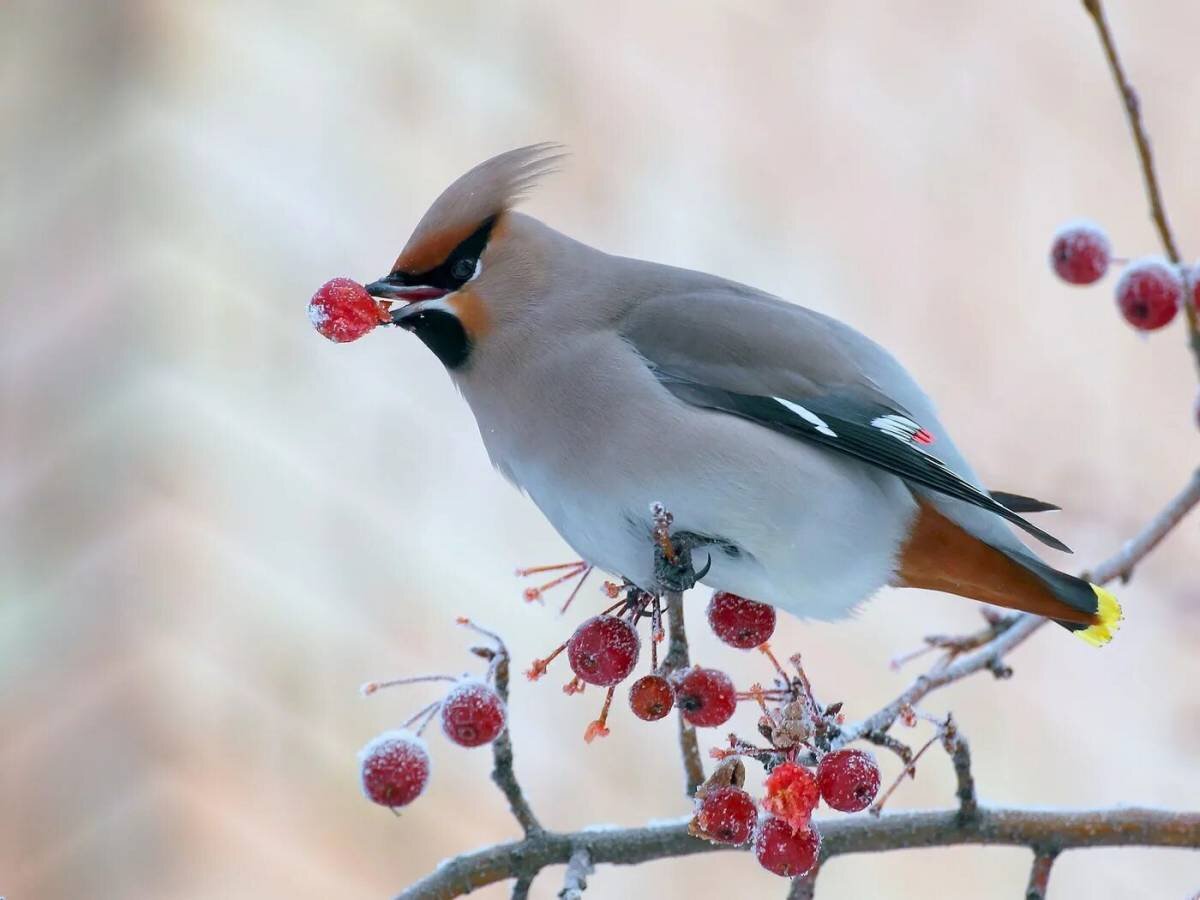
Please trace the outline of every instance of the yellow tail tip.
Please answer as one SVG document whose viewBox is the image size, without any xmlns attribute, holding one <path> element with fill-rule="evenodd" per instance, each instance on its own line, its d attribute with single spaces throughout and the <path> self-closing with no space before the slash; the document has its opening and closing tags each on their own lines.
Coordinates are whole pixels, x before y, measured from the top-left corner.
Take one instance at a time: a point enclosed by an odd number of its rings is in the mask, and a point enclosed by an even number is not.
<svg viewBox="0 0 1200 900">
<path fill-rule="evenodd" d="M 1122 608 L 1114 595 L 1108 591 L 1096 585 L 1091 586 L 1098 600 L 1097 623 L 1073 633 L 1091 646 L 1100 647 L 1105 645 L 1111 641 L 1113 636 L 1118 629 L 1123 618 Z"/>
</svg>

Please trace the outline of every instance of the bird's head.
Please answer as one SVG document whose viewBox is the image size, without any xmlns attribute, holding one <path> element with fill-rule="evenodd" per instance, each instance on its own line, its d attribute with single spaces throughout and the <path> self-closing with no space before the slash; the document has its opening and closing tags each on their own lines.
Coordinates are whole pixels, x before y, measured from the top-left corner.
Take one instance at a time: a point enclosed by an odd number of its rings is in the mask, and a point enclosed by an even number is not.
<svg viewBox="0 0 1200 900">
<path fill-rule="evenodd" d="M 425 213 L 389 273 L 366 287 L 370 295 L 399 302 L 391 311 L 392 323 L 416 334 L 451 371 L 466 365 L 475 347 L 489 336 L 500 320 L 510 316 L 523 290 L 528 290 L 535 266 L 509 210 L 561 156 L 561 148 L 553 144 L 539 144 L 506 152 L 473 168 L 448 187 Z"/>
</svg>

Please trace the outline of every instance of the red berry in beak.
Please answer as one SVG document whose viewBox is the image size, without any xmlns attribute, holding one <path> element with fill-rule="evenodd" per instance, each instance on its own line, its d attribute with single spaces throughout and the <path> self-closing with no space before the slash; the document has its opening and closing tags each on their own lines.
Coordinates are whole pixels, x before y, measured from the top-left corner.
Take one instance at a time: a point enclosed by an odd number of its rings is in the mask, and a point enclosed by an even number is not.
<svg viewBox="0 0 1200 900">
<path fill-rule="evenodd" d="M 348 278 L 340 277 L 326 282 L 312 297 L 308 306 L 309 318 L 315 328 L 328 339 L 337 342 L 349 342 L 359 339 L 380 324 L 389 320 L 384 305 L 369 295 L 363 286 Z"/>
</svg>

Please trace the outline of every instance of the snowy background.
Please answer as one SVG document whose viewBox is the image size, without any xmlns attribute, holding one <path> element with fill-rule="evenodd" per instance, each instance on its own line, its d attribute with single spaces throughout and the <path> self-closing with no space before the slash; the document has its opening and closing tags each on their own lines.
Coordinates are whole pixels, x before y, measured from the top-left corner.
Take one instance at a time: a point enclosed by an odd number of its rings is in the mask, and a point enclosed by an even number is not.
<svg viewBox="0 0 1200 900">
<path fill-rule="evenodd" d="M 1039 519 L 1077 548 L 1079 566 L 1115 550 L 1191 473 L 1200 443 L 1190 416 L 1195 380 L 1179 327 L 1142 341 L 1114 314 L 1110 279 L 1088 291 L 1054 281 L 1045 261 L 1053 228 L 1077 214 L 1106 223 L 1122 256 L 1156 249 L 1126 127 L 1091 27 L 1076 3 L 640 3 L 78 3 L 11 0 L 0 6 L 0 814 L 0 893 L 11 898 L 376 898 L 390 895 L 450 854 L 516 834 L 488 775 L 489 755 L 434 741 L 435 777 L 426 797 L 398 819 L 359 797 L 355 750 L 433 696 L 424 688 L 360 699 L 364 679 L 468 665 L 456 613 L 503 627 L 520 662 L 546 651 L 577 621 L 522 602 L 513 567 L 570 558 L 534 508 L 490 471 L 469 413 L 430 352 L 400 332 L 335 347 L 311 331 L 304 303 L 327 277 L 382 275 L 428 203 L 456 175 L 495 152 L 546 138 L 570 145 L 570 163 L 533 195 L 527 210 L 595 246 L 742 279 L 846 319 L 890 346 L 937 396 L 946 421 L 990 485 L 1059 501 L 1068 511 Z M 1097 653 L 1051 629 L 1015 655 L 1013 682 L 977 678 L 934 697 L 930 712 L 953 709 L 971 742 L 982 796 L 1006 804 L 1200 806 L 1197 521 L 1189 521 L 1122 592 L 1129 620 L 1114 646 Z M 512 714 L 519 770 L 547 824 L 636 823 L 685 813 L 671 728 L 615 714 L 612 737 L 588 747 L 579 739 L 600 698 L 565 698 L 554 678 L 517 686 Z M 1192 254 L 1200 244 L 1197 180 L 1200 4 L 1113 2 L 1112 20 L 1145 106 L 1178 235 Z M 859 716 L 907 683 L 886 662 L 928 633 L 975 627 L 978 612 L 956 598 L 888 592 L 842 627 L 783 621 L 776 646 L 804 652 L 819 694 Z M 838 859 L 822 874 L 821 897 L 1016 897 L 1027 878 L 1028 851 L 966 848 Z M 1200 857 L 1172 850 L 1069 853 L 1056 864 L 1053 892 L 1064 897 L 1183 897 L 1200 887 Z M 725 854 L 598 873 L 595 896 L 781 897 L 786 887 L 746 858 Z M 948 761 L 933 753 L 892 806 L 947 805 L 954 786 Z M 747 683 L 766 674 L 756 656 L 724 649 L 695 627 L 695 656 Z M 560 886 L 551 871 L 533 893 L 549 899 Z"/>
</svg>

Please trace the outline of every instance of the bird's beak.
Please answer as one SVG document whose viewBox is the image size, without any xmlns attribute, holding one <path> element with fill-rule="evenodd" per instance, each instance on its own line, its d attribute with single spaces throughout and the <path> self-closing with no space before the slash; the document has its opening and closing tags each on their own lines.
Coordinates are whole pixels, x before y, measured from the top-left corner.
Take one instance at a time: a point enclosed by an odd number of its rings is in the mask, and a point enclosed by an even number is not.
<svg viewBox="0 0 1200 900">
<path fill-rule="evenodd" d="M 415 285 L 406 283 L 402 274 L 392 274 L 365 286 L 366 291 L 373 297 L 398 300 L 408 303 L 414 303 L 419 301 L 440 298 L 450 292 L 442 288 L 424 285 Z"/>
</svg>

